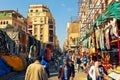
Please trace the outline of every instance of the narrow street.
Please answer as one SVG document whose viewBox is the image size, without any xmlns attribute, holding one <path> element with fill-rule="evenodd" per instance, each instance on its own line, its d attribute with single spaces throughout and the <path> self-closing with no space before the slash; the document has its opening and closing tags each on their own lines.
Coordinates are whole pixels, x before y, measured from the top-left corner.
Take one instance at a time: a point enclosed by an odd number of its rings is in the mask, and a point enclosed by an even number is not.
<svg viewBox="0 0 120 80">
<path fill-rule="evenodd" d="M 23 72 L 15 72 L 11 73 L 6 76 L 1 77 L 0 80 L 24 80 L 25 75 L 25 71 L 21 71 Z M 76 72 L 75 75 L 75 76 L 74 80 L 87 80 L 86 77 L 87 76 L 86 73 L 85 73 L 81 71 L 80 72 Z M 50 70 L 50 78 L 47 80 L 58 80 L 58 72 L 55 71 L 53 67 L 53 65 Z"/>
<path fill-rule="evenodd" d="M 24 78 L 25 72 L 21 72 L 23 73 L 20 73 L 16 75 L 9 77 L 9 79 L 7 80 L 24 80 Z M 74 80 L 88 80 L 86 78 L 86 74 L 83 72 L 78 72 L 80 73 L 76 72 Z M 50 76 L 49 80 L 58 80 L 58 76 L 57 78 L 58 73 L 56 72 L 52 72 L 54 73 L 50 73 L 51 78 Z M 1 78 L 0 80 L 2 80 Z"/>
<path fill-rule="evenodd" d="M 86 78 L 86 74 L 83 72 L 78 72 L 80 73 L 76 72 L 74 80 L 88 80 Z M 52 77 L 49 78 L 49 80 L 58 80 L 57 75 L 56 77 L 56 73 L 51 75 Z M 52 76 L 53 75 L 55 76 Z"/>
</svg>

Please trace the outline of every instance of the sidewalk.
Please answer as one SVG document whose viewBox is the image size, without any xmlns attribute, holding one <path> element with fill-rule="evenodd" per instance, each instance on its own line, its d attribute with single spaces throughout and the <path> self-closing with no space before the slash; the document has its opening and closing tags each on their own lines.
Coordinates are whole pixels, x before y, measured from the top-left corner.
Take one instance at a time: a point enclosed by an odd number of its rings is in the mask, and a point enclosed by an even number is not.
<svg viewBox="0 0 120 80">
<path fill-rule="evenodd" d="M 0 80 L 19 80 L 14 78 L 18 78 L 16 77 L 23 75 L 24 76 L 25 75 L 25 71 L 20 71 L 22 72 L 12 72 L 3 76 L 0 77 Z M 22 80 L 24 80 L 23 78 Z"/>
</svg>

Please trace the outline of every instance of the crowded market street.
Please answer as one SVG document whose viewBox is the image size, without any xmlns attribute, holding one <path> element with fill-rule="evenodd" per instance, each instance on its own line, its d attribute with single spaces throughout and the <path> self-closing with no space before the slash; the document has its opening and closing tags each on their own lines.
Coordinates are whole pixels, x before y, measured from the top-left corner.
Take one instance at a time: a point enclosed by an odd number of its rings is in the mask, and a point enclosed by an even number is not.
<svg viewBox="0 0 120 80">
<path fill-rule="evenodd" d="M 120 80 L 120 0 L 0 0 L 0 80 Z"/>
</svg>

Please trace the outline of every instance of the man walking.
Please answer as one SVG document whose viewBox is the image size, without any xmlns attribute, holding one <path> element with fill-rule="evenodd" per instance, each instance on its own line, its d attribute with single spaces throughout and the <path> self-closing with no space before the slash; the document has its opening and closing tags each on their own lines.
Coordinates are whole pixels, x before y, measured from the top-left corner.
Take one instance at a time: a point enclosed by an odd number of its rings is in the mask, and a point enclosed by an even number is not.
<svg viewBox="0 0 120 80">
<path fill-rule="evenodd" d="M 64 65 L 60 66 L 58 77 L 59 80 L 70 80 L 71 72 L 70 65 L 69 67 L 68 63 L 66 59 L 63 60 L 63 64 Z"/>
<path fill-rule="evenodd" d="M 74 80 L 75 74 L 75 70 L 74 65 L 72 59 L 71 61 L 70 59 L 69 64 L 71 71 L 71 79 L 69 80 Z"/>
<path fill-rule="evenodd" d="M 36 58 L 35 62 L 29 65 L 26 72 L 25 79 L 26 80 L 48 80 L 48 77 L 46 72 L 44 68 L 40 63 L 41 58 L 40 57 L 36 57 Z"/>
</svg>

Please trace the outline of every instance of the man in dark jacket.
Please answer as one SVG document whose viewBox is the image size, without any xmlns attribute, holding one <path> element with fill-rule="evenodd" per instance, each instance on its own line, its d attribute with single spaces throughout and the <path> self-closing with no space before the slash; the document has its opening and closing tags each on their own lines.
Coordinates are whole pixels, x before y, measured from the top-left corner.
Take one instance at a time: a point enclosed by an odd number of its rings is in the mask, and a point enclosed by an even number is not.
<svg viewBox="0 0 120 80">
<path fill-rule="evenodd" d="M 75 71 L 73 61 L 71 60 L 70 59 L 69 64 L 71 71 L 71 80 L 74 80 L 75 75 Z"/>
<path fill-rule="evenodd" d="M 61 67 L 60 65 L 59 71 L 58 78 L 60 80 L 70 80 L 71 74 L 71 69 L 69 65 L 68 64 L 66 59 L 64 59 L 63 62 L 64 63 Z"/>
</svg>

